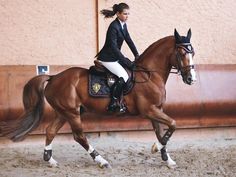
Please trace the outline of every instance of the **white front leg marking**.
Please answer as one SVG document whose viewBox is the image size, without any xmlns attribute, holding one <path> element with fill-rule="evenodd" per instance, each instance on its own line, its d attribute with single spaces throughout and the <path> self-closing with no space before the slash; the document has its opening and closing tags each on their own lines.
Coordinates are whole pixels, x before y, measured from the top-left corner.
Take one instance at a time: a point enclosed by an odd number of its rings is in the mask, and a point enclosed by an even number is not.
<svg viewBox="0 0 236 177">
<path fill-rule="evenodd" d="M 52 158 L 54 157 L 51 157 L 49 161 L 48 161 L 50 166 L 55 167 L 59 166 L 58 165 L 58 162 L 57 161 Z"/>
<path fill-rule="evenodd" d="M 176 162 L 173 160 L 171 158 L 168 152 L 167 154 L 168 158 L 167 162 L 167 166 L 170 168 L 175 168 L 176 166 Z"/>
</svg>

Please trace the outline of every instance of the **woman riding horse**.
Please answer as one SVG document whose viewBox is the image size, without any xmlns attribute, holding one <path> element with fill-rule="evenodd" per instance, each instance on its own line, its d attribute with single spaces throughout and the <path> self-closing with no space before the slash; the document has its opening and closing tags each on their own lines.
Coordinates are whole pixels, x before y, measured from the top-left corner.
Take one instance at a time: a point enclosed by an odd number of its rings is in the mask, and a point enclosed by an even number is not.
<svg viewBox="0 0 236 177">
<path fill-rule="evenodd" d="M 25 112 L 20 118 L 6 122 L 0 122 L 0 135 L 9 137 L 12 141 L 22 140 L 32 131 L 39 126 L 43 114 L 44 106 L 44 96 L 57 115 L 50 123 L 46 130 L 46 143 L 44 151 L 44 160 L 48 161 L 52 166 L 56 166 L 57 164 L 52 155 L 52 141 L 61 127 L 67 122 L 70 124 L 74 138 L 92 157 L 101 167 L 108 167 L 109 163 L 89 144 L 83 130 L 81 119 L 81 107 L 87 112 L 93 112 L 97 114 L 107 114 L 107 106 L 109 102 L 109 98 L 95 98 L 90 96 L 88 90 L 88 78 L 89 72 L 86 68 L 75 67 L 66 70 L 56 75 L 51 76 L 47 75 L 42 75 L 34 77 L 25 85 L 23 95 L 23 100 Z M 189 29 L 187 36 L 180 36 L 175 29 L 174 37 L 169 36 L 159 40 L 148 47 L 135 63 L 136 67 L 135 79 L 135 83 L 133 88 L 129 94 L 124 96 L 128 110 L 127 113 L 139 115 L 150 120 L 152 124 L 158 140 L 153 146 L 152 152 L 161 151 L 162 159 L 167 162 L 168 167 L 174 167 L 176 164 L 170 157 L 166 150 L 166 146 L 168 141 L 175 130 L 176 126 L 176 121 L 164 113 L 162 109 L 165 102 L 166 95 L 165 85 L 172 67 L 176 68 L 181 75 L 184 83 L 191 85 L 195 80 L 195 74 L 193 62 L 193 57 L 194 51 L 190 42 L 191 32 Z M 169 128 L 162 133 L 160 127 L 160 123 L 165 125 Z"/>
</svg>

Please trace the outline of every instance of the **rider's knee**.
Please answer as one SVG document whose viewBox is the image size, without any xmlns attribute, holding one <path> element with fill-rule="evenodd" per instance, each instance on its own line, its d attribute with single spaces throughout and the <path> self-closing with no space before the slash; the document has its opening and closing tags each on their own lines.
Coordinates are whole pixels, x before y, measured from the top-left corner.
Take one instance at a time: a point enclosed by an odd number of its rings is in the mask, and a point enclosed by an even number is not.
<svg viewBox="0 0 236 177">
<path fill-rule="evenodd" d="M 128 74 L 127 73 L 123 75 L 122 78 L 123 78 L 125 82 L 127 82 L 129 78 Z"/>
</svg>

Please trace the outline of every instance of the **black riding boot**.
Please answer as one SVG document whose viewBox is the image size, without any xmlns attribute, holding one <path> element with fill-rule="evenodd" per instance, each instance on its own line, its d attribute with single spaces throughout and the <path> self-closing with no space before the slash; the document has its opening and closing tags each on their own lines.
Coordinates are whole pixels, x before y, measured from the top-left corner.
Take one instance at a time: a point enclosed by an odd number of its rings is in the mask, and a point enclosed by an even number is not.
<svg viewBox="0 0 236 177">
<path fill-rule="evenodd" d="M 126 109 L 123 103 L 120 103 L 121 99 L 123 96 L 123 90 L 125 83 L 124 79 L 121 76 L 116 83 L 114 85 L 111 96 L 111 101 L 108 107 L 108 111 L 110 111 L 115 112 L 118 108 L 120 112 L 125 112 Z"/>
</svg>

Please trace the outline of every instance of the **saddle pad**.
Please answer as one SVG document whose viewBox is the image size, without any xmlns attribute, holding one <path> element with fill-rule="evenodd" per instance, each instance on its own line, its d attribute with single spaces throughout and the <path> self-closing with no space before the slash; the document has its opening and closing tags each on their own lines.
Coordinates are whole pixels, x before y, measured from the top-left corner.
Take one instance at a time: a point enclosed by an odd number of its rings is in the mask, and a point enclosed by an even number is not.
<svg viewBox="0 0 236 177">
<path fill-rule="evenodd" d="M 107 81 L 107 75 L 104 73 L 96 72 L 92 66 L 89 70 L 89 75 L 88 82 L 89 86 L 88 91 L 89 91 L 89 95 L 93 97 L 110 97 L 111 88 L 108 86 Z M 127 81 L 126 86 L 124 90 L 124 95 L 128 94 L 132 89 L 134 85 L 134 84 L 132 81 L 132 77 Z"/>
<path fill-rule="evenodd" d="M 110 93 L 111 89 L 110 88 L 107 84 L 107 80 L 106 76 L 102 75 L 104 76 L 99 75 L 89 74 L 89 95 L 95 97 L 110 97 Z"/>
</svg>

